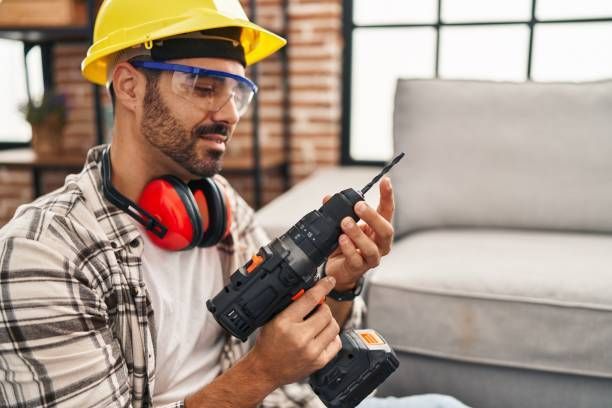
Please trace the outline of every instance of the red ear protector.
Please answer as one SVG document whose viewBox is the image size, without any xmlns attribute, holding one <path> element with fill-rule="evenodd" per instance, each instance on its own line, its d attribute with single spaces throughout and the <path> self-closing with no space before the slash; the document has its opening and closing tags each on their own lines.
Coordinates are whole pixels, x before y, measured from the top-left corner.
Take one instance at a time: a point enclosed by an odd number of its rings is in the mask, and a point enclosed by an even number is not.
<svg viewBox="0 0 612 408">
<path fill-rule="evenodd" d="M 102 152 L 102 188 L 104 196 L 112 203 L 146 227 L 147 234 L 154 243 L 164 249 L 177 251 L 190 249 L 196 246 L 203 247 L 213 246 L 229 235 L 232 216 L 228 198 L 223 188 L 211 178 L 199 179 L 186 184 L 174 176 L 166 176 L 152 180 L 145 186 L 137 204 L 121 194 L 113 187 L 111 179 L 110 146 Z"/>
</svg>

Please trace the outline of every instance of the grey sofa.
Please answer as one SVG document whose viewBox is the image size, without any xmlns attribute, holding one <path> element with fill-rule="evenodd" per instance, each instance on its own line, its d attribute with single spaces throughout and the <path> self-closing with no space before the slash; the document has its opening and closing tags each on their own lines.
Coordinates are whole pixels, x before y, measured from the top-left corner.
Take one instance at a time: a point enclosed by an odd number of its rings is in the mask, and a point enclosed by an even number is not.
<svg viewBox="0 0 612 408">
<path fill-rule="evenodd" d="M 370 277 L 366 298 L 369 307 L 368 326 L 379 330 L 395 348 L 400 359 L 400 369 L 378 390 L 381 395 L 401 395 L 437 392 L 450 394 L 474 407 L 612 407 L 612 209 L 612 82 L 576 84 L 501 83 L 468 81 L 400 80 L 397 88 L 394 119 L 394 140 L 396 151 L 406 151 L 405 160 L 391 173 L 396 195 L 396 241 L 393 250 Z M 283 231 L 306 211 L 318 206 L 322 195 L 348 186 L 359 187 L 378 169 L 345 167 L 323 170 L 258 212 L 260 221 L 273 235 Z M 377 203 L 374 193 L 368 200 Z"/>
</svg>

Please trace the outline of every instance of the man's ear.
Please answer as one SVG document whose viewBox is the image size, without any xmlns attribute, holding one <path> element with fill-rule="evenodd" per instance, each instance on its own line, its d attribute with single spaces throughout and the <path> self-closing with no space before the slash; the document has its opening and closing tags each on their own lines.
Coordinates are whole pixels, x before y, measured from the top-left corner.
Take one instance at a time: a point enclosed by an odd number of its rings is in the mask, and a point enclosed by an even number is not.
<svg viewBox="0 0 612 408">
<path fill-rule="evenodd" d="M 113 72 L 112 79 L 113 88 L 115 95 L 116 110 L 119 105 L 130 111 L 135 112 L 138 106 L 142 104 L 144 97 L 146 86 L 146 77 L 130 64 L 126 62 L 122 62 L 116 66 Z"/>
</svg>

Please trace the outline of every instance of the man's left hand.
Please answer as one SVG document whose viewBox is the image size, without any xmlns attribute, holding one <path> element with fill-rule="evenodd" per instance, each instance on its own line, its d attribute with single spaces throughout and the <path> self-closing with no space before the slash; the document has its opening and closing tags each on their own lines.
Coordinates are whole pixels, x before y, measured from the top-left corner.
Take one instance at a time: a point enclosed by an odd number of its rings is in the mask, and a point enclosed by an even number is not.
<svg viewBox="0 0 612 408">
<path fill-rule="evenodd" d="M 362 221 L 356 224 L 349 216 L 342 220 L 341 227 L 343 233 L 339 238 L 339 246 L 328 258 L 325 272 L 336 279 L 335 291 L 344 292 L 355 288 L 360 278 L 370 269 L 379 265 L 381 258 L 389 253 L 392 245 L 394 233 L 392 222 L 394 210 L 394 201 L 391 183 L 389 177 L 384 177 L 380 183 L 380 201 L 376 211 L 365 202 L 361 201 L 355 205 L 355 211 Z M 326 196 L 323 201 L 327 201 L 330 196 Z"/>
</svg>

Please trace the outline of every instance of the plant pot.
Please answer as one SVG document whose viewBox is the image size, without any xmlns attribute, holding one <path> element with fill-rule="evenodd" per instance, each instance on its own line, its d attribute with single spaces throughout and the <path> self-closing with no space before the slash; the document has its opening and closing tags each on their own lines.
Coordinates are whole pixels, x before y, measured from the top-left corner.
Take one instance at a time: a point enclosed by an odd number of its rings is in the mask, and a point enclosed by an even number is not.
<svg viewBox="0 0 612 408">
<path fill-rule="evenodd" d="M 56 155 L 62 152 L 62 136 L 63 126 L 61 118 L 57 115 L 51 115 L 40 124 L 32 125 L 32 148 L 37 155 L 40 156 Z"/>
</svg>

